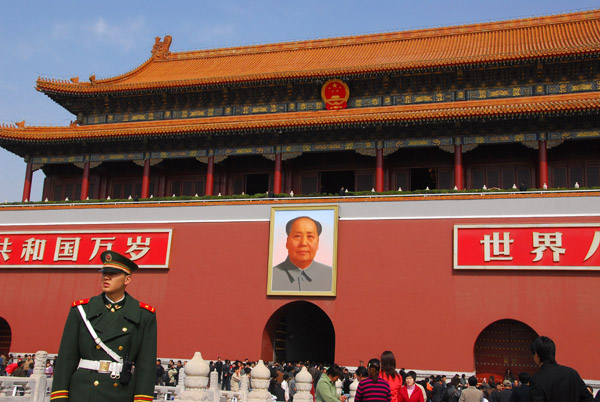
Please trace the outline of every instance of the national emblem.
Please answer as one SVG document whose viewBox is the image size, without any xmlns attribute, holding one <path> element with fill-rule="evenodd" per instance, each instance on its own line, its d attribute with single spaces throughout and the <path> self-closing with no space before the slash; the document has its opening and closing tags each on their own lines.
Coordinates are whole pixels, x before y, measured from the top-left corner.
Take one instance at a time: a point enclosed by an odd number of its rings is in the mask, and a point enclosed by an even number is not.
<svg viewBox="0 0 600 402">
<path fill-rule="evenodd" d="M 347 102 L 349 98 L 349 89 L 348 85 L 344 82 L 338 79 L 332 79 L 325 82 L 321 90 L 321 96 L 326 105 L 326 109 L 331 110 L 345 109 L 347 106 Z"/>
</svg>

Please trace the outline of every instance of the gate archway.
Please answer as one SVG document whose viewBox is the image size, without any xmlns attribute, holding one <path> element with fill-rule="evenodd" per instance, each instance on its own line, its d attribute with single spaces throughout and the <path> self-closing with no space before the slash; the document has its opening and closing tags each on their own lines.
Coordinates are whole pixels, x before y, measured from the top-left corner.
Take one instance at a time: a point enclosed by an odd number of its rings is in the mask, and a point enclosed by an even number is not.
<svg viewBox="0 0 600 402">
<path fill-rule="evenodd" d="M 4 318 L 0 317 L 0 354 L 5 354 L 3 355 L 8 356 L 10 349 L 12 337 L 12 332 L 9 324 Z"/>
<path fill-rule="evenodd" d="M 515 377 L 520 372 L 527 372 L 532 375 L 538 367 L 534 364 L 530 349 L 531 344 L 539 335 L 528 325 L 520 321 L 509 319 L 505 319 L 494 322 L 483 329 L 476 340 L 474 349 L 475 359 L 475 369 L 477 377 L 481 379 L 494 375 L 496 380 L 502 380 L 506 370 L 510 368 Z"/>
<path fill-rule="evenodd" d="M 266 361 L 309 361 L 327 363 L 333 363 L 335 355 L 335 331 L 331 320 L 323 310 L 314 304 L 306 301 L 296 301 L 283 306 L 273 313 L 267 322 L 264 328 L 261 352 L 261 358 Z"/>
</svg>

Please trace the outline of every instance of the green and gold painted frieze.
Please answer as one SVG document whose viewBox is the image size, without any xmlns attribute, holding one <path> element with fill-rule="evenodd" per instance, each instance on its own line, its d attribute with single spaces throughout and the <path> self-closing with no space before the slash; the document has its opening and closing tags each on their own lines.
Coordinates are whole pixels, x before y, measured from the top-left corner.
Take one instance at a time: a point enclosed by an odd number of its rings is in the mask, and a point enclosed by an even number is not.
<svg viewBox="0 0 600 402">
<path fill-rule="evenodd" d="M 478 100 L 535 96 L 569 93 L 595 91 L 600 90 L 600 80 L 590 81 L 550 84 L 540 84 L 495 88 L 469 89 L 460 89 L 453 91 L 442 91 L 419 93 L 392 94 L 383 96 L 352 98 L 348 100 L 348 108 L 361 108 L 398 105 L 457 102 L 472 100 Z M 123 113 L 100 115 L 92 115 L 83 117 L 82 124 L 102 124 L 162 120 L 204 118 L 227 116 L 235 116 L 310 111 L 325 110 L 325 103 L 320 101 L 294 102 L 283 102 L 255 105 L 231 106 L 195 109 L 167 110 L 137 113 Z"/>
<path fill-rule="evenodd" d="M 474 136 L 462 137 L 462 144 L 466 145 L 475 144 L 487 144 L 510 143 L 516 143 L 533 141 L 537 141 L 541 139 L 540 134 L 534 133 L 528 133 L 524 134 L 510 134 L 504 135 Z"/>
<path fill-rule="evenodd" d="M 600 130 L 581 130 L 577 131 L 568 131 L 478 136 L 449 137 L 416 138 L 392 139 L 378 142 L 372 141 L 338 142 L 328 143 L 296 144 L 279 146 L 249 147 L 240 147 L 190 150 L 143 153 L 124 153 L 65 156 L 31 157 L 31 162 L 38 165 L 81 163 L 88 158 L 91 163 L 126 161 L 142 161 L 148 157 L 153 160 L 160 160 L 190 158 L 205 158 L 209 156 L 222 157 L 252 155 L 259 155 L 268 156 L 276 153 L 287 154 L 294 154 L 308 152 L 352 151 L 374 150 L 381 147 L 385 150 L 394 150 L 402 148 L 431 147 L 447 147 L 461 144 L 466 145 L 494 144 L 505 143 L 530 143 L 542 140 L 561 140 L 594 139 L 600 138 Z"/>
</svg>

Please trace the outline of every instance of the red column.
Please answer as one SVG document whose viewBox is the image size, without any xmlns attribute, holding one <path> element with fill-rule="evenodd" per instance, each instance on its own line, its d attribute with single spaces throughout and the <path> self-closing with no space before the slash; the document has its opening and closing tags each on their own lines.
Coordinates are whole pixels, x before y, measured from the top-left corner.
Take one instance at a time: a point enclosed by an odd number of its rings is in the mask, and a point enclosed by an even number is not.
<svg viewBox="0 0 600 402">
<path fill-rule="evenodd" d="M 463 176 L 463 172 L 462 149 L 462 145 L 455 145 L 454 150 L 454 171 L 455 185 L 458 190 L 464 190 Z"/>
<path fill-rule="evenodd" d="M 150 176 L 150 160 L 148 157 L 144 162 L 143 176 L 142 183 L 141 198 L 144 199 L 149 198 Z"/>
<path fill-rule="evenodd" d="M 547 145 L 545 140 L 541 140 L 538 145 L 539 151 L 539 188 L 543 188 L 544 184 L 548 185 L 548 173 L 547 150 Z"/>
<path fill-rule="evenodd" d="M 375 192 L 384 192 L 384 177 L 383 154 L 383 149 L 376 149 L 376 177 Z"/>
<path fill-rule="evenodd" d="M 274 183 L 274 187 L 273 191 L 276 195 L 281 193 L 282 183 L 282 158 L 281 153 L 277 153 L 275 157 L 275 162 Z"/>
<path fill-rule="evenodd" d="M 27 201 L 25 200 L 30 201 L 31 187 L 32 184 L 33 166 L 31 162 L 28 162 L 27 165 L 26 169 L 26 173 L 24 185 L 22 201 L 24 202 Z"/>
<path fill-rule="evenodd" d="M 84 163 L 83 175 L 82 179 L 81 190 L 80 199 L 85 201 L 88 197 L 89 193 L 89 183 L 90 163 L 88 159 Z"/>
<path fill-rule="evenodd" d="M 213 195 L 214 175 L 214 155 L 209 155 L 208 160 L 207 171 L 206 176 L 205 195 Z"/>
</svg>

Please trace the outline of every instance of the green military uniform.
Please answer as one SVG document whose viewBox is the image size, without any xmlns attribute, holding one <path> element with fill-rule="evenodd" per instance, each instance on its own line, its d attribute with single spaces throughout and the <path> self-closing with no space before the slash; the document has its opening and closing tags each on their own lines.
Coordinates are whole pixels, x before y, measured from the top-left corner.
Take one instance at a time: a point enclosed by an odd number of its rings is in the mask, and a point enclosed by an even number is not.
<svg viewBox="0 0 600 402">
<path fill-rule="evenodd" d="M 124 299 L 114 304 L 103 294 L 87 299 L 74 302 L 67 318 L 59 350 L 52 387 L 51 401 L 59 402 L 64 401 L 82 402 L 86 401 L 109 402 L 146 402 L 153 401 L 156 367 L 157 324 L 154 308 L 137 300 L 126 293 Z M 107 368 L 97 369 L 83 368 L 82 365 L 102 361 L 115 362 L 108 353 L 94 341 L 79 311 L 79 304 L 83 307 L 88 320 L 100 339 L 110 349 L 125 360 L 131 361 L 134 369 L 128 382 L 126 374 L 118 375 L 114 372 L 101 372 Z"/>
</svg>

